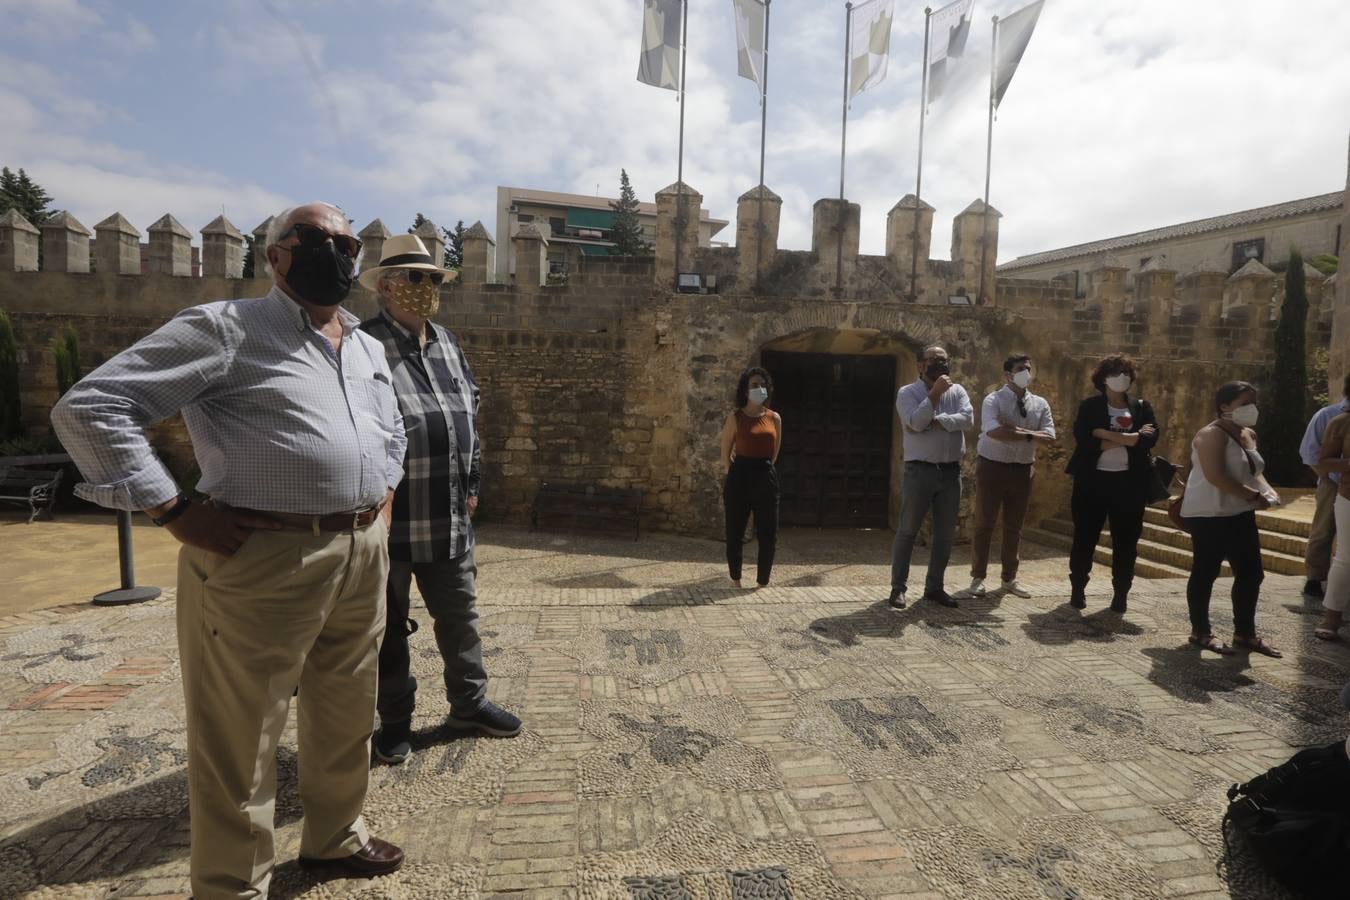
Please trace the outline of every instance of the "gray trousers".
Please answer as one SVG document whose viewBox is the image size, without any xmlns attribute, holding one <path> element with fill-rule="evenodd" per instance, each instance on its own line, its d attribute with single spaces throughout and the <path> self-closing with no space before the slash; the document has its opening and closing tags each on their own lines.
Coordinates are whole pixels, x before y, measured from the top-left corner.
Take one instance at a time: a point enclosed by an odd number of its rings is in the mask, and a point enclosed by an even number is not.
<svg viewBox="0 0 1350 900">
<path fill-rule="evenodd" d="M 894 540 L 891 587 L 902 592 L 907 590 L 911 559 L 916 537 L 931 508 L 933 518 L 932 539 L 929 564 L 925 585 L 925 593 L 935 593 L 943 590 L 946 569 L 951 555 L 961 496 L 961 479 L 959 463 L 940 466 L 911 461 L 905 462 L 899 523 Z"/>
<path fill-rule="evenodd" d="M 387 625 L 379 656 L 378 707 L 381 723 L 392 724 L 409 722 L 415 706 L 417 682 L 412 673 L 408 637 L 414 628 L 409 625 L 410 588 L 414 576 L 432 620 L 435 640 L 444 663 L 444 680 L 447 698 L 455 712 L 472 712 L 480 706 L 486 693 L 487 677 L 483 664 L 476 605 L 476 566 L 472 549 L 457 558 L 427 563 L 391 561 L 387 586 Z"/>
</svg>

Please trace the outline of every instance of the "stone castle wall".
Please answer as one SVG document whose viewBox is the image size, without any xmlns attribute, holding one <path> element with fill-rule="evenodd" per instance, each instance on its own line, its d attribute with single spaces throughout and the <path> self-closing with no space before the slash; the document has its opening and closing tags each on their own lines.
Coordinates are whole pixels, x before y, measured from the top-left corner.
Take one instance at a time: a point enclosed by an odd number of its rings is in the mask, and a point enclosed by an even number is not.
<svg viewBox="0 0 1350 900">
<path fill-rule="evenodd" d="M 818 203 L 811 251 L 778 249 L 778 204 L 772 192 L 758 188 L 743 196 L 737 247 L 686 251 L 684 268 L 715 277 L 717 294 L 674 294 L 673 236 L 682 226 L 675 185 L 659 194 L 656 257 L 626 260 L 586 258 L 562 285 L 546 285 L 546 240 L 528 229 L 516 236 L 517 274 L 511 285 L 490 282 L 495 245 L 480 224 L 467 238 L 461 283 L 446 288 L 439 320 L 459 336 L 484 392 L 480 428 L 484 449 L 483 516 L 523 522 L 539 482 L 552 480 L 638 488 L 644 492 L 643 527 L 714 535 L 722 530 L 717 430 L 731 408 L 736 376 L 766 349 L 895 356 L 898 386 L 915 378 L 914 353 L 926 343 L 942 342 L 953 354 L 955 374 L 976 403 L 1001 383 L 1001 360 L 1014 350 L 1036 358 L 1036 390 L 1050 401 L 1064 440 L 1039 463 L 1031 518 L 1050 516 L 1067 504 L 1068 480 L 1062 473 L 1077 403 L 1091 392 L 1088 375 L 1102 354 L 1121 349 L 1140 359 L 1140 390 L 1157 408 L 1163 431 L 1162 452 L 1185 463 L 1190 436 L 1209 418 L 1210 397 L 1220 381 L 1259 377 L 1273 346 L 1276 277 L 1253 268 L 1236 274 L 1147 271 L 1127 294 L 1122 269 L 1105 267 L 1091 273 L 1087 299 L 1076 299 L 1070 282 L 992 279 L 999 215 L 975 203 L 954 223 L 953 260 L 928 259 L 932 209 L 906 197 L 889 214 L 886 256 L 857 254 L 858 207 L 833 201 Z M 111 261 L 94 274 L 79 270 L 79 251 L 61 257 L 75 260 L 73 272 L 24 272 L 26 231 L 0 222 L 0 308 L 12 315 L 23 345 L 24 418 L 35 433 L 43 429 L 56 392 L 50 340 L 69 323 L 78 330 L 86 372 L 187 306 L 211 300 L 262 295 L 270 281 L 239 278 L 244 236 L 227 222 L 216 224 L 222 246 L 204 256 L 205 277 L 190 278 L 175 261 L 180 233 L 160 228 L 162 268 L 155 274 L 118 274 Z M 180 474 L 192 466 L 183 428 L 171 422 L 156 431 L 156 442 Z M 890 520 L 898 514 L 902 445 L 901 428 L 893 421 Z M 375 314 L 374 297 L 357 288 L 346 305 L 361 317 Z M 377 221 L 361 231 L 371 259 L 388 233 Z M 1331 324 L 1328 318 L 1309 322 L 1314 346 L 1328 346 Z M 41 238 L 76 243 L 89 237 L 72 228 Z M 979 297 L 983 285 L 985 305 L 952 305 L 949 296 Z M 100 235 L 99 261 L 116 249 Z M 696 210 L 701 199 L 686 186 L 687 206 Z M 913 265 L 916 226 L 922 259 Z"/>
</svg>

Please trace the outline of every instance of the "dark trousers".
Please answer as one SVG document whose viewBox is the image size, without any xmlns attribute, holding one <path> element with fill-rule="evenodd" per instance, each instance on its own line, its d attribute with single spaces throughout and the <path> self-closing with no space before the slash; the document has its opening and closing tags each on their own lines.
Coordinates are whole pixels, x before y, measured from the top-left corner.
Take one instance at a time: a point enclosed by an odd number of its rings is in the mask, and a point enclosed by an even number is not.
<svg viewBox="0 0 1350 900">
<path fill-rule="evenodd" d="M 1109 521 L 1111 534 L 1113 588 L 1117 594 L 1127 594 L 1133 583 L 1138 541 L 1142 533 L 1144 510 L 1146 506 L 1146 482 L 1134 473 L 1095 471 L 1075 478 L 1072 489 L 1071 506 L 1074 530 L 1070 561 L 1070 581 L 1076 587 L 1085 587 L 1090 579 L 1095 549 L 1105 523 Z"/>
<path fill-rule="evenodd" d="M 457 558 L 427 563 L 415 563 L 391 560 L 386 592 L 387 624 L 380 650 L 377 707 L 382 725 L 408 723 L 414 711 L 417 682 L 411 671 L 409 635 L 415 628 L 409 624 L 410 591 L 414 576 L 432 620 L 435 640 L 444 663 L 444 680 L 447 698 L 455 711 L 472 712 L 481 704 L 486 692 L 487 676 L 483 665 L 476 604 L 476 566 L 472 549 Z"/>
<path fill-rule="evenodd" d="M 1020 559 L 1019 554 L 1021 533 L 1027 510 L 1033 478 L 1033 465 L 999 462 L 979 456 L 976 466 L 976 510 L 972 546 L 971 578 L 986 579 L 992 538 L 1000 508 L 1003 516 L 1003 528 L 1001 544 L 1001 578 L 1004 583 L 1016 580 Z"/>
<path fill-rule="evenodd" d="M 759 459 L 735 459 L 726 478 L 723 491 L 726 530 L 726 554 L 730 576 L 734 580 L 741 580 L 743 561 L 743 537 L 750 516 L 753 511 L 758 549 L 757 566 L 757 582 L 761 585 L 768 585 L 774 558 L 779 512 L 779 481 L 771 461 Z"/>
<path fill-rule="evenodd" d="M 1227 560 L 1233 572 L 1234 580 L 1231 593 L 1235 634 L 1248 637 L 1255 636 L 1255 612 L 1264 575 L 1258 527 L 1253 511 L 1234 516 L 1190 517 L 1187 522 L 1191 528 L 1193 555 L 1192 571 L 1187 584 L 1187 598 L 1193 634 L 1203 637 L 1211 634 L 1209 611 L 1212 588 L 1220 573 L 1222 562 Z"/>
</svg>

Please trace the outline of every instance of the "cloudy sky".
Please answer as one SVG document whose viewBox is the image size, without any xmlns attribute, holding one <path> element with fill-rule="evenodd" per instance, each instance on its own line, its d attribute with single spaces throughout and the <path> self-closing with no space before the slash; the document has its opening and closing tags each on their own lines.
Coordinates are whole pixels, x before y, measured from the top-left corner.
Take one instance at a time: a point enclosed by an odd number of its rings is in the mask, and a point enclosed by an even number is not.
<svg viewBox="0 0 1350 900">
<path fill-rule="evenodd" d="M 392 228 L 405 228 L 419 210 L 441 224 L 480 219 L 492 230 L 498 184 L 612 195 L 623 166 L 643 200 L 676 179 L 676 95 L 636 82 L 642 0 L 220 0 L 199 3 L 141 0 L 0 0 L 0 164 L 25 168 L 88 227 L 117 209 L 142 230 L 167 210 L 194 232 L 222 211 L 244 231 L 290 202 L 316 198 L 338 202 L 361 227 L 378 215 Z M 1050 0 L 995 125 L 992 203 L 1004 213 L 999 258 L 1340 189 L 1345 185 L 1350 108 L 1350 6 L 1343 0 Z M 837 0 L 772 0 L 767 183 L 784 198 L 781 246 L 809 248 L 811 203 L 837 194 L 844 9 Z M 756 86 L 736 76 L 732 0 L 690 0 L 685 175 L 717 217 L 735 220 L 735 198 L 757 182 L 759 112 Z M 862 204 L 862 252 L 883 252 L 885 212 L 914 187 L 923 17 L 921 0 L 897 0 L 889 75 L 852 104 L 848 143 L 848 198 Z M 947 255 L 951 217 L 983 193 L 990 16 L 1016 10 L 1025 0 L 978 0 L 963 84 L 930 108 L 925 152 L 924 199 L 936 206 L 934 256 Z"/>
</svg>

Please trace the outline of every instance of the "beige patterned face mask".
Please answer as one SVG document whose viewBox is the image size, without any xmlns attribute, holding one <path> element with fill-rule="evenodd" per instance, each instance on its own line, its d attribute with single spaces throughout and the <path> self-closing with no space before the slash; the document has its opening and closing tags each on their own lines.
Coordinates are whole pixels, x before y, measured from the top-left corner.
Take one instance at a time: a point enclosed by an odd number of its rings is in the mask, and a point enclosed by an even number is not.
<svg viewBox="0 0 1350 900">
<path fill-rule="evenodd" d="M 390 300 L 406 312 L 425 318 L 432 318 L 440 308 L 440 285 L 433 284 L 427 277 L 417 284 L 410 283 L 403 278 L 387 283 L 386 289 Z"/>
</svg>

